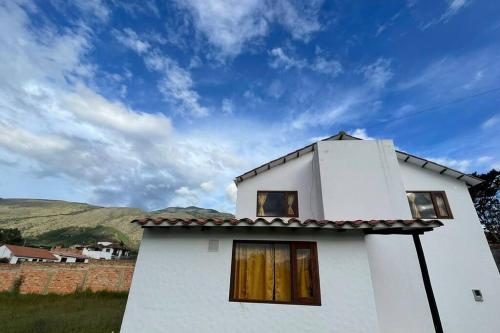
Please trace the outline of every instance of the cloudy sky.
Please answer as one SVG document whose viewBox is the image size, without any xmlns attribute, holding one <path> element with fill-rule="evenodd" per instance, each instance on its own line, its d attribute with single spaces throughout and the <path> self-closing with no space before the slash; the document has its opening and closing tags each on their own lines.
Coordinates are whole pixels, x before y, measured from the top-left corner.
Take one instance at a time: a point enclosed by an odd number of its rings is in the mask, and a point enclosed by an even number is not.
<svg viewBox="0 0 500 333">
<path fill-rule="evenodd" d="M 247 170 L 342 129 L 363 138 L 391 138 L 399 148 L 467 172 L 500 168 L 500 3 L 496 1 L 465 0 L 347 1 L 244 0 L 126 1 L 22 1 L 0 0 L 0 197 L 50 198 L 117 206 L 135 206 L 153 210 L 169 206 L 197 205 L 232 212 L 234 208 L 235 188 L 231 179 Z"/>
</svg>

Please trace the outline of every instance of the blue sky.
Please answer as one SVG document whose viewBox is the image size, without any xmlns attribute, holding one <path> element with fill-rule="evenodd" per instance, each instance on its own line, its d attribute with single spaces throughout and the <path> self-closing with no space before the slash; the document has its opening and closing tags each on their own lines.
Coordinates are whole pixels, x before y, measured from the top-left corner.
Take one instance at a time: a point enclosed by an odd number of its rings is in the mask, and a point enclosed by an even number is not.
<svg viewBox="0 0 500 333">
<path fill-rule="evenodd" d="M 500 168 L 500 2 L 475 0 L 397 1 L 260 1 L 256 0 L 116 1 L 53 1 L 0 1 L 0 197 L 47 198 L 86 202 L 102 205 L 131 206 L 155 209 L 171 206 L 197 205 L 232 212 L 234 208 L 235 189 L 232 179 L 247 170 L 321 138 L 343 130 L 363 138 L 392 138 L 398 148 L 467 172 Z"/>
</svg>

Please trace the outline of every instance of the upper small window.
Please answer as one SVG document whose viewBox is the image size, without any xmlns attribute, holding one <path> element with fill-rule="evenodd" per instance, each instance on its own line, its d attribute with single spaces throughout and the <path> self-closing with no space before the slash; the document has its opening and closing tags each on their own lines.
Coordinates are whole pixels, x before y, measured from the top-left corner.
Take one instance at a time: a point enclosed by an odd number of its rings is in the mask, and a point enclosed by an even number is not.
<svg viewBox="0 0 500 333">
<path fill-rule="evenodd" d="M 433 192 L 407 192 L 407 196 L 412 214 L 413 218 L 427 219 L 434 218 L 453 218 L 446 196 L 445 192 L 439 191 L 435 191 Z"/>
<path fill-rule="evenodd" d="M 257 216 L 262 217 L 298 217 L 298 202 L 297 191 L 257 191 Z"/>
</svg>

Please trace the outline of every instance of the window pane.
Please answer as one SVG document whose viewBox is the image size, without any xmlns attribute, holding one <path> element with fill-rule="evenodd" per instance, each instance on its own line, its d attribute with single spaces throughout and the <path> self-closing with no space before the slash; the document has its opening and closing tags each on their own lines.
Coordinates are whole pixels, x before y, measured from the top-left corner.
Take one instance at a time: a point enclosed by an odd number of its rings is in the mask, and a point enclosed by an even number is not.
<svg viewBox="0 0 500 333">
<path fill-rule="evenodd" d="M 258 216 L 286 216 L 285 205 L 285 192 L 259 192 L 258 197 Z"/>
<path fill-rule="evenodd" d="M 407 195 L 411 211 L 414 218 L 421 218 L 425 219 L 430 218 L 437 218 L 434 208 L 430 193 L 426 192 L 427 193 L 411 193 L 410 191 Z"/>
<path fill-rule="evenodd" d="M 434 195 L 435 202 L 437 207 L 436 208 L 438 212 L 440 217 L 448 217 L 450 216 L 447 208 L 445 202 L 444 198 L 442 193 L 436 192 Z"/>
<path fill-rule="evenodd" d="M 297 298 L 312 298 L 313 296 L 311 268 L 311 251 L 309 248 L 303 249 L 298 248 L 296 251 L 296 282 Z"/>
<path fill-rule="evenodd" d="M 291 301 L 290 254 L 289 245 L 285 244 L 282 245 L 249 243 L 237 243 L 235 249 L 234 268 L 233 295 L 235 299 L 246 300 L 277 301 Z"/>
</svg>

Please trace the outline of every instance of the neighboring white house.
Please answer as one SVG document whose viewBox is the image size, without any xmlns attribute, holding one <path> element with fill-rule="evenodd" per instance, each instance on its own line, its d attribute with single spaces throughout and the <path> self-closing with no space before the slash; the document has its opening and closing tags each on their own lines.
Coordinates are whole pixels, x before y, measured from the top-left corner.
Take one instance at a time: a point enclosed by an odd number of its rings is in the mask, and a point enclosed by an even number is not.
<svg viewBox="0 0 500 333">
<path fill-rule="evenodd" d="M 0 246 L 0 258 L 7 258 L 10 264 L 14 264 L 22 262 L 56 262 L 58 259 L 47 250 L 38 248 L 34 248 L 21 246 L 5 244 L 5 245 Z"/>
<path fill-rule="evenodd" d="M 88 263 L 89 259 L 89 257 L 82 254 L 82 251 L 77 249 L 71 248 L 54 247 L 49 251 L 58 259 L 57 262 L 68 263 Z"/>
<path fill-rule="evenodd" d="M 132 221 L 145 228 L 123 321 L 121 332 L 345 332 L 417 333 L 436 332 L 465 333 L 473 332 L 498 333 L 500 325 L 500 278 L 467 188 L 479 184 L 480 179 L 395 149 L 391 140 L 359 140 L 342 132 L 332 137 L 305 147 L 261 166 L 236 178 L 238 189 L 235 219 L 141 219 Z"/>
<path fill-rule="evenodd" d="M 118 243 L 108 242 L 97 242 L 97 244 L 77 245 L 73 245 L 72 248 L 80 249 L 85 256 L 95 259 L 106 259 L 104 260 L 118 259 L 122 257 L 129 257 L 130 250 L 122 245 Z"/>
</svg>

